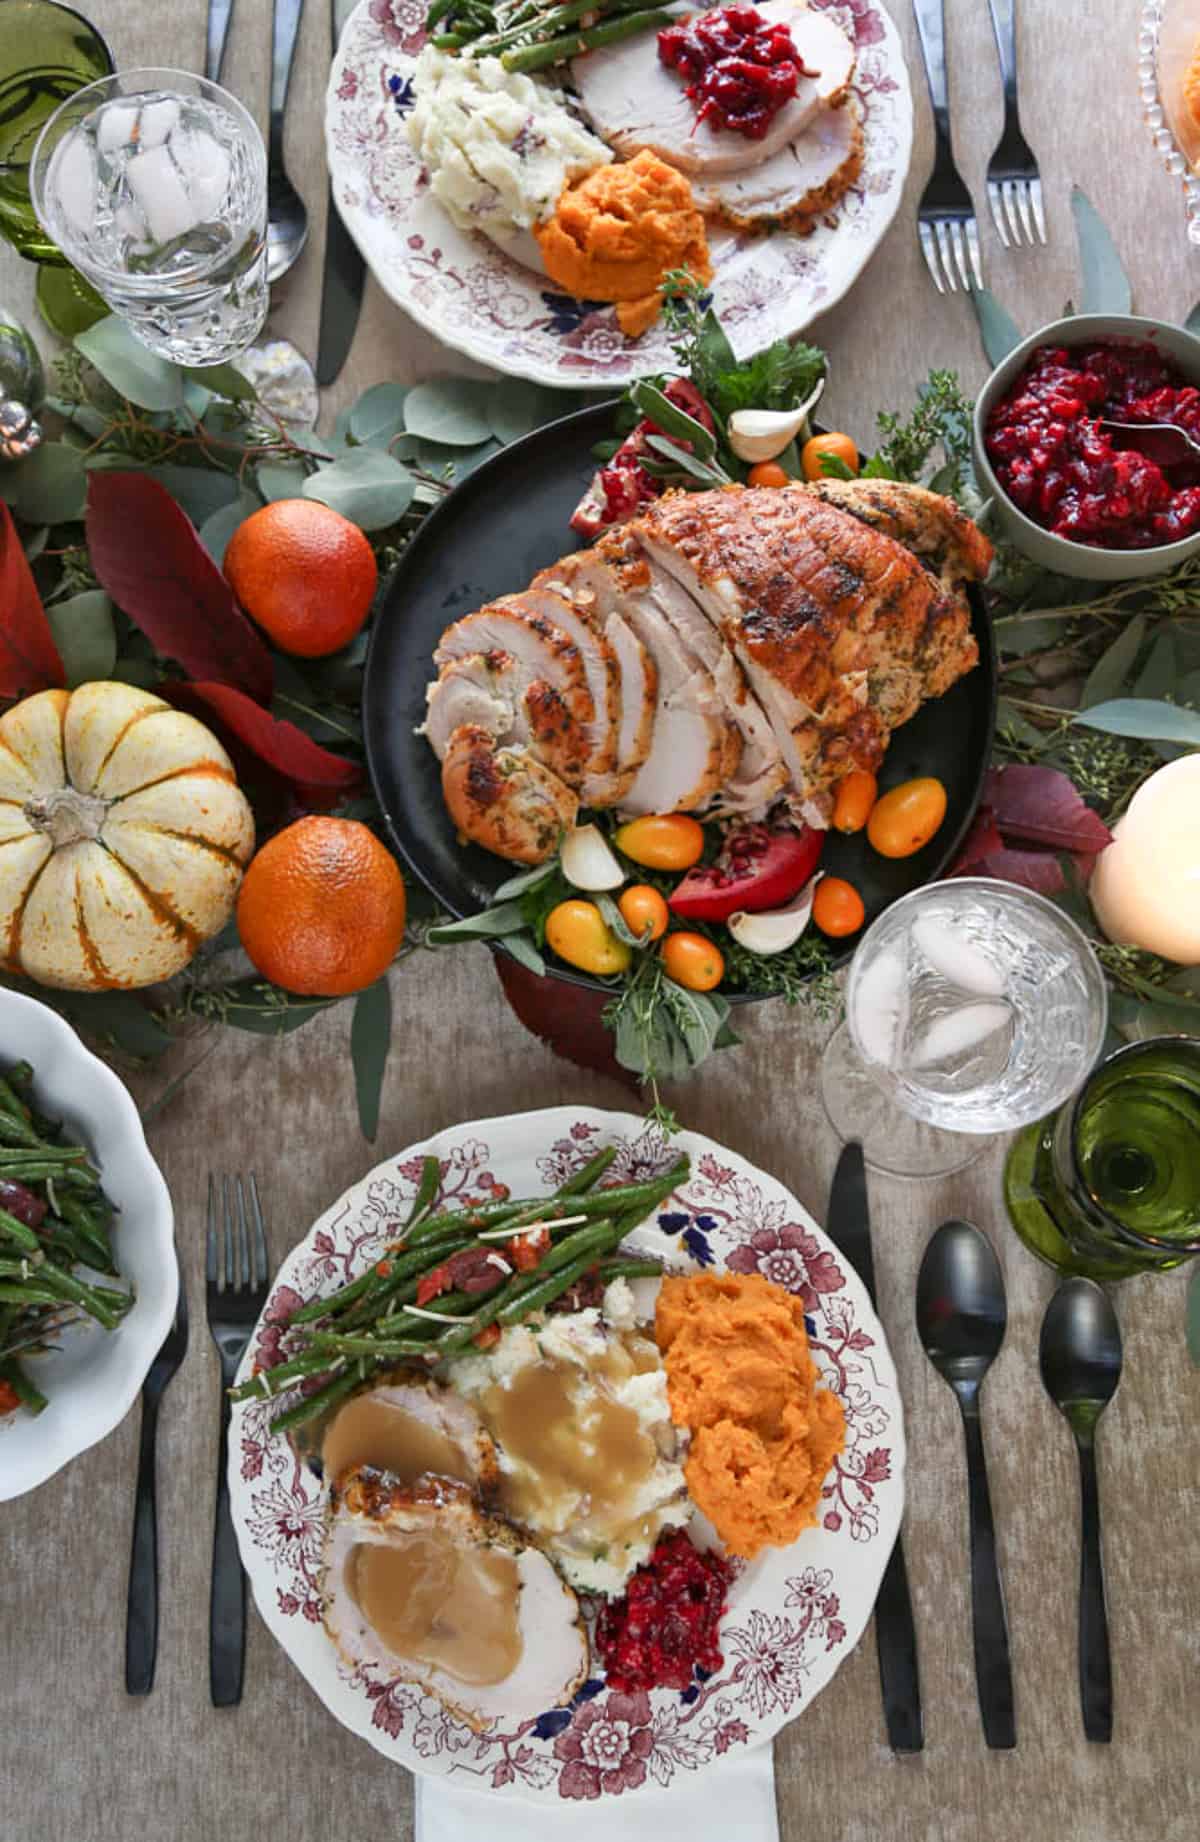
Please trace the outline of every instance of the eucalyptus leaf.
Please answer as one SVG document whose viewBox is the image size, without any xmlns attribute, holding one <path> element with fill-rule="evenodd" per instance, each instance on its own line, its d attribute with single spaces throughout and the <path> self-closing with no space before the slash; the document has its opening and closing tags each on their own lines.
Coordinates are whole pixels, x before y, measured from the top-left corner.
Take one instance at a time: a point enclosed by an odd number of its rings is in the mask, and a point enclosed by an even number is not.
<svg viewBox="0 0 1200 1842">
<path fill-rule="evenodd" d="M 26 523 L 51 525 L 77 520 L 83 516 L 86 500 L 86 468 L 80 451 L 64 442 L 45 442 L 28 457 L 0 469 L 0 497 L 7 501 L 15 515 Z"/>
<path fill-rule="evenodd" d="M 56 646 L 63 663 L 67 687 L 73 689 L 86 682 L 108 678 L 116 662 L 117 648 L 112 602 L 102 589 L 83 591 L 66 599 L 50 603 L 45 610 Z"/>
<path fill-rule="evenodd" d="M 998 301 L 989 288 L 971 288 L 970 297 L 976 316 L 985 353 L 992 366 L 998 365 L 1021 343 L 1022 335 L 1014 319 Z"/>
<path fill-rule="evenodd" d="M 51 528 L 47 525 L 40 525 L 30 530 L 24 535 L 23 548 L 26 559 L 32 563 L 41 555 L 47 544 Z"/>
<path fill-rule="evenodd" d="M 1001 697 L 997 702 L 996 720 L 997 730 L 1002 734 L 1011 735 L 1014 740 L 1036 749 L 1042 746 L 1045 739 L 1043 733 L 1024 716 L 1008 699 Z"/>
<path fill-rule="evenodd" d="M 1159 634 L 1155 640 L 1147 660 L 1133 687 L 1134 696 L 1140 699 L 1162 699 L 1175 691 L 1179 681 L 1179 665 L 1173 636 L 1168 630 Z"/>
<path fill-rule="evenodd" d="M 390 455 L 374 448 L 363 448 L 352 451 L 330 465 L 321 468 L 304 482 L 303 495 L 327 505 L 368 532 L 384 529 L 401 518 L 412 502 L 416 484 L 412 475 Z"/>
<path fill-rule="evenodd" d="M 354 1070 L 357 1107 L 361 1130 L 368 1142 L 374 1142 L 378 1129 L 382 1086 L 391 1041 L 392 1005 L 387 974 L 359 993 L 355 1002 L 351 1030 L 351 1054 Z"/>
<path fill-rule="evenodd" d="M 1200 336 L 1200 301 L 1192 309 L 1184 322 L 1184 329 L 1194 336 Z"/>
<path fill-rule="evenodd" d="M 580 399 L 567 392 L 556 391 L 519 378 L 504 378 L 492 388 L 487 399 L 487 410 L 491 431 L 496 440 L 505 445 L 580 407 Z"/>
<path fill-rule="evenodd" d="M 122 320 L 111 315 L 76 336 L 74 344 L 93 367 L 124 397 L 138 406 L 155 411 L 180 410 L 184 401 L 184 376 L 180 368 L 152 352 L 140 342 Z"/>
<path fill-rule="evenodd" d="M 112 679 L 143 689 L 155 689 L 160 682 L 161 672 L 151 660 L 132 654 L 124 654 L 119 656 L 109 675 Z"/>
<path fill-rule="evenodd" d="M 1052 646 L 1061 638 L 1064 630 L 1064 621 L 1050 617 L 1021 617 L 1000 617 L 994 624 L 997 643 L 1002 655 L 1010 657 L 1020 656 Z"/>
<path fill-rule="evenodd" d="M 70 424 L 79 430 L 92 441 L 100 439 L 111 426 L 111 418 L 99 409 L 89 404 L 80 404 L 71 407 L 69 414 Z"/>
<path fill-rule="evenodd" d="M 442 376 L 416 386 L 409 392 L 405 405 L 405 426 L 409 433 L 424 439 L 455 447 L 473 447 L 490 438 L 492 433 L 489 411 L 489 398 L 493 386 L 486 382 L 454 376 Z"/>
<path fill-rule="evenodd" d="M 384 382 L 369 388 L 348 411 L 346 429 L 356 443 L 384 446 L 405 428 L 404 408 L 408 390 L 395 382 Z"/>
<path fill-rule="evenodd" d="M 265 993 L 260 979 L 250 977 L 227 989 L 227 998 L 221 1013 L 223 1022 L 248 1033 L 271 1036 L 287 1035 L 302 1027 L 335 1001 L 328 998 L 279 997 L 276 1003 Z"/>
<path fill-rule="evenodd" d="M 183 402 L 185 411 L 197 422 L 201 421 L 213 401 L 214 393 L 185 374 L 183 385 Z"/>
<path fill-rule="evenodd" d="M 1078 242 L 1081 274 L 1080 312 L 1084 314 L 1104 314 L 1129 315 L 1133 299 L 1130 283 L 1109 231 L 1093 205 L 1080 188 L 1074 187 L 1071 200 Z"/>
<path fill-rule="evenodd" d="M 262 502 L 258 494 L 242 489 L 234 500 L 209 514 L 199 526 L 198 533 L 202 543 L 216 565 L 222 567 L 225 552 L 234 533 L 245 519 L 261 507 Z"/>
<path fill-rule="evenodd" d="M 328 441 L 314 429 L 294 429 L 290 432 L 296 444 L 307 454 L 331 461 L 342 456 L 332 443 Z"/>
<path fill-rule="evenodd" d="M 1127 698 L 1107 702 L 1076 714 L 1071 721 L 1107 733 L 1151 741 L 1160 741 L 1184 745 L 1189 748 L 1200 748 L 1200 713 L 1157 700 Z"/>
<path fill-rule="evenodd" d="M 170 1045 L 172 1039 L 158 1017 L 132 993 L 116 991 L 87 993 L 47 990 L 41 986 L 34 988 L 37 996 L 67 1017 L 78 1029 L 94 1038 L 110 1041 L 123 1052 L 139 1059 L 152 1059 L 163 1053 Z"/>
<path fill-rule="evenodd" d="M 162 485 L 198 528 L 214 514 L 237 500 L 240 490 L 236 476 L 205 466 L 189 466 L 173 463 L 165 463 L 146 469 L 148 475 Z"/>
<path fill-rule="evenodd" d="M 525 933 L 515 933 L 504 937 L 504 949 L 526 969 L 539 977 L 547 976 L 545 962 L 530 938 Z"/>
<path fill-rule="evenodd" d="M 168 1081 L 153 1099 L 147 1102 L 139 1109 L 143 1127 L 148 1125 L 163 1113 L 175 1098 L 193 1073 L 209 1059 L 217 1045 L 213 1044 L 178 1074 Z"/>
<path fill-rule="evenodd" d="M 1144 639 L 1146 625 L 1145 616 L 1140 614 L 1132 618 L 1101 656 L 1087 678 L 1080 695 L 1080 709 L 1086 709 L 1108 702 L 1124 687 L 1131 676 Z"/>
<path fill-rule="evenodd" d="M 467 477 L 483 462 L 499 451 L 499 445 L 493 437 L 472 448 L 457 448 L 406 435 L 397 441 L 392 451 L 397 458 L 411 462 L 424 472 L 438 479 L 442 479 L 449 467 L 452 471 L 452 478 L 455 483 Z"/>
<path fill-rule="evenodd" d="M 302 496 L 304 488 L 309 476 L 307 467 L 301 462 L 263 462 L 256 468 L 255 477 L 258 489 L 264 500 L 270 502 Z"/>
<path fill-rule="evenodd" d="M 430 945 L 452 944 L 458 940 L 499 938 L 516 933 L 526 926 L 524 913 L 520 902 L 513 900 L 496 905 L 478 914 L 429 929 L 426 938 Z"/>
<path fill-rule="evenodd" d="M 257 401 L 257 393 L 251 381 L 231 363 L 224 363 L 202 367 L 187 367 L 184 374 L 187 378 L 199 384 L 215 395 L 230 401 L 248 402 Z"/>
</svg>

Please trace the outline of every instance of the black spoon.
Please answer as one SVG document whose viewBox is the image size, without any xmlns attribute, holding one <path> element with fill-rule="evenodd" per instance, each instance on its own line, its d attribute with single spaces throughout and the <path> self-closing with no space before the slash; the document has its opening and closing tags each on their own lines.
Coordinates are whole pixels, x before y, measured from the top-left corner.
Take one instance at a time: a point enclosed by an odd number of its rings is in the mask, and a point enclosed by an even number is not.
<svg viewBox="0 0 1200 1842">
<path fill-rule="evenodd" d="M 1078 1645 L 1081 1706 L 1085 1736 L 1089 1741 L 1110 1742 L 1112 1735 L 1112 1679 L 1101 1548 L 1101 1525 L 1094 1441 L 1096 1423 L 1118 1387 L 1123 1358 L 1120 1330 L 1112 1304 L 1099 1285 L 1087 1278 L 1073 1277 L 1063 1281 L 1049 1303 L 1042 1325 L 1039 1356 L 1042 1379 L 1049 1396 L 1068 1421 L 1076 1441 L 1080 1470 L 1082 1517 Z"/>
<path fill-rule="evenodd" d="M 982 1436 L 979 1399 L 982 1380 L 1004 1341 L 1007 1312 L 1002 1274 L 991 1244 L 979 1230 L 963 1220 L 945 1222 L 929 1240 L 918 1275 L 916 1313 L 918 1333 L 928 1358 L 956 1395 L 962 1414 L 966 1444 L 969 1498 L 973 1632 L 978 1697 L 986 1742 L 990 1748 L 1007 1749 L 1016 1745 L 1013 1687 L 1008 1634 Z"/>
</svg>

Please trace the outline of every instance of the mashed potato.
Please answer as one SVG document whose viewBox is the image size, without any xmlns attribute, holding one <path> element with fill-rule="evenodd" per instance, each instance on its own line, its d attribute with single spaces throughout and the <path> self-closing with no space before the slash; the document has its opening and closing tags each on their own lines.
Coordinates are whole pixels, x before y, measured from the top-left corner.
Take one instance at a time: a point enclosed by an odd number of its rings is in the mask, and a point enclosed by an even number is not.
<svg viewBox="0 0 1200 1842">
<path fill-rule="evenodd" d="M 574 180 L 613 159 L 610 148 L 580 125 L 553 90 L 523 74 L 506 72 L 499 59 L 448 55 L 427 44 L 421 53 L 412 76 L 417 100 L 405 123 L 410 144 L 430 175 L 431 193 L 459 229 L 482 231 L 506 247 L 551 215 L 563 190 Z"/>
<path fill-rule="evenodd" d="M 541 1326 L 525 1324 L 509 1328 L 489 1352 L 460 1359 L 450 1367 L 449 1384 L 472 1402 L 497 1446 L 501 1473 L 500 1508 L 535 1537 L 575 1587 L 596 1593 L 618 1594 L 635 1567 L 647 1559 L 663 1529 L 687 1523 L 691 1514 L 678 1453 L 680 1442 L 669 1414 L 665 1373 L 655 1343 L 636 1326 L 630 1287 L 618 1280 L 607 1288 L 602 1308 L 549 1316 Z"/>
</svg>

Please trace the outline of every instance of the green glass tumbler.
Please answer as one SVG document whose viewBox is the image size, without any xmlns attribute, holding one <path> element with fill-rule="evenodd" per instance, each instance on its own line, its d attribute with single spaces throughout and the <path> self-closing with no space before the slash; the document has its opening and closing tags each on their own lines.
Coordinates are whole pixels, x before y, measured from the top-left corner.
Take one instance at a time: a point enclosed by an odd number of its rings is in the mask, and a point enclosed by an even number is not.
<svg viewBox="0 0 1200 1842">
<path fill-rule="evenodd" d="M 62 102 L 90 83 L 111 74 L 115 65 L 105 40 L 81 14 L 52 0 L 0 0 L 0 233 L 22 256 L 39 263 L 65 264 L 65 259 L 39 223 L 30 198 L 30 162 L 41 128 Z"/>
<path fill-rule="evenodd" d="M 1200 1253 L 1200 1039 L 1168 1036 L 1127 1045 L 1098 1065 L 1078 1095 L 1053 1116 L 1023 1131 L 1013 1144 L 1005 1168 L 1005 1195 L 1011 1223 L 1026 1246 L 1060 1272 L 1111 1281 L 1150 1271 L 1168 1271 Z"/>
</svg>

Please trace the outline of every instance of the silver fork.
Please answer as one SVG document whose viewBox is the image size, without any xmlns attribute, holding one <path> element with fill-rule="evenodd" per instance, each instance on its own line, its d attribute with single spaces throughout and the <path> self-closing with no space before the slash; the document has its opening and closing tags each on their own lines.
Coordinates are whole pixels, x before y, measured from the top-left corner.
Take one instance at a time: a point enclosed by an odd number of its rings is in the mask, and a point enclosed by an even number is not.
<svg viewBox="0 0 1200 1842">
<path fill-rule="evenodd" d="M 1042 184 L 1038 163 L 1022 132 L 1018 111 L 1015 0 L 989 0 L 1004 89 L 1005 112 L 1002 136 L 986 171 L 987 191 L 991 213 L 999 239 L 1004 248 L 1047 243 Z"/>
<path fill-rule="evenodd" d="M 951 143 L 943 0 L 913 0 L 932 106 L 935 130 L 935 160 L 931 176 L 918 205 L 918 232 L 924 259 L 939 293 L 983 287 L 978 225 L 973 202 L 956 164 Z"/>
<path fill-rule="evenodd" d="M 229 1395 L 238 1366 L 269 1293 L 270 1271 L 265 1229 L 255 1175 L 249 1175 L 250 1217 L 242 1177 L 221 1179 L 219 1212 L 216 1180 L 210 1174 L 208 1192 L 206 1267 L 208 1326 L 218 1354 L 221 1378 L 221 1408 L 210 1611 L 210 1689 L 213 1706 L 232 1706 L 241 1700 L 245 1641 L 245 1582 L 231 1517 L 228 1486 L 228 1442 L 231 1414 Z"/>
</svg>

